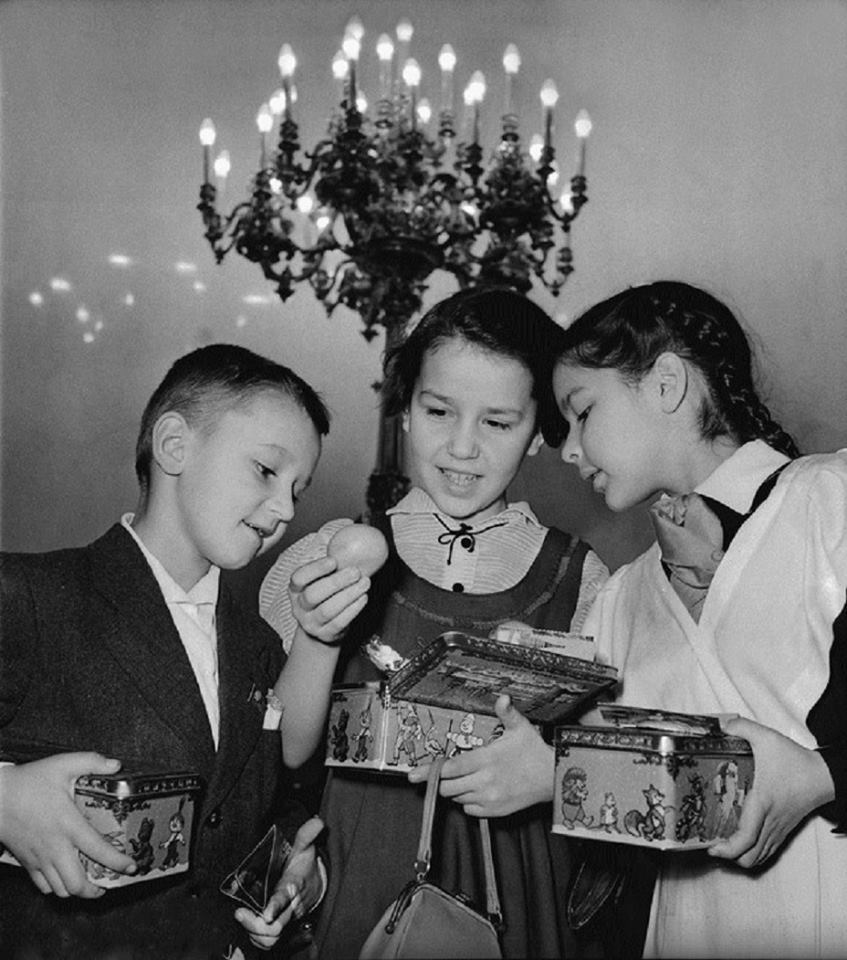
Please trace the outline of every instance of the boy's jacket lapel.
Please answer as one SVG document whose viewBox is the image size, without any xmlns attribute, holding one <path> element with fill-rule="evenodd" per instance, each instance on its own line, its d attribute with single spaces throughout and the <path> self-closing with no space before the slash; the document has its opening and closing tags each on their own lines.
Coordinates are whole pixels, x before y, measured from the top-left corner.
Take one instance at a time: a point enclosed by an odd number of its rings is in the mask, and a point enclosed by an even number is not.
<svg viewBox="0 0 847 960">
<path fill-rule="evenodd" d="M 94 587 L 112 604 L 115 614 L 113 624 L 101 624 L 103 638 L 111 653 L 124 667 L 149 703 L 185 745 L 187 756 L 193 759 L 199 774 L 207 776 L 214 761 L 214 746 L 202 698 L 189 660 L 158 585 L 145 559 L 126 531 L 116 525 L 94 544 L 90 553 Z"/>
<path fill-rule="evenodd" d="M 266 703 L 268 677 L 259 673 L 257 666 L 263 659 L 255 638 L 249 635 L 240 619 L 232 611 L 232 597 L 222 583 L 217 612 L 217 625 L 220 685 L 219 690 L 220 716 L 220 733 L 217 762 L 214 775 L 208 786 L 207 798 L 210 805 L 215 806 L 222 801 L 239 778 L 243 767 L 254 750 L 257 738 L 261 735 Z"/>
</svg>

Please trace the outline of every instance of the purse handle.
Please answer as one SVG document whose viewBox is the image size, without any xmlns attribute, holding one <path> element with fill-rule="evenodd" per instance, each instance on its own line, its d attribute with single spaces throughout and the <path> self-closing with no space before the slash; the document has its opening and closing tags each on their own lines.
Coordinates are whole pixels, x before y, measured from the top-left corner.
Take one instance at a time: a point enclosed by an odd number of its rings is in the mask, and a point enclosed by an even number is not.
<svg viewBox="0 0 847 960">
<path fill-rule="evenodd" d="M 442 767 L 445 758 L 438 758 L 432 762 L 429 768 L 419 843 L 415 865 L 416 880 L 423 883 L 426 879 L 431 865 L 431 837 Z M 478 818 L 482 848 L 486 890 L 486 912 L 493 925 L 498 929 L 502 924 L 502 915 L 495 874 L 488 818 Z"/>
</svg>

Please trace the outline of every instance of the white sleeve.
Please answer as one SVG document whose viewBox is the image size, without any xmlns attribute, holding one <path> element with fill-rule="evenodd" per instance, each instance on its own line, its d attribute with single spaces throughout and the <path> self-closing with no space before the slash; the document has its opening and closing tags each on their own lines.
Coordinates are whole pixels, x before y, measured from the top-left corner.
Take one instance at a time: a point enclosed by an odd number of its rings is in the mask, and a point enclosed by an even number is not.
<svg viewBox="0 0 847 960">
<path fill-rule="evenodd" d="M 585 557 L 577 602 L 570 626 L 570 632 L 579 633 L 585 633 L 583 628 L 589 611 L 595 600 L 600 589 L 610 576 L 608 568 L 593 550 L 589 550 Z"/>
<path fill-rule="evenodd" d="M 319 530 L 300 539 L 282 552 L 264 578 L 259 593 L 259 607 L 262 617 L 271 625 L 281 638 L 286 654 L 290 650 L 297 624 L 293 614 L 289 592 L 289 582 L 292 574 L 297 568 L 326 555 L 327 544 L 334 534 L 344 526 L 350 525 L 353 521 L 346 517 L 327 522 Z"/>
</svg>

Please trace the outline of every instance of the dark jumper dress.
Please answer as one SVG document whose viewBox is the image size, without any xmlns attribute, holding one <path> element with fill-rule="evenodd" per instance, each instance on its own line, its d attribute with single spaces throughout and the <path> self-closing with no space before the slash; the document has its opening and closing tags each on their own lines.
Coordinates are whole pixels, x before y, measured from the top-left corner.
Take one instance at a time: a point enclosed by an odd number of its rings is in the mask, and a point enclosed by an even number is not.
<svg viewBox="0 0 847 960">
<path fill-rule="evenodd" d="M 317 924 L 317 943 L 321 959 L 357 957 L 362 944 L 386 908 L 413 875 L 422 811 L 423 789 L 400 776 L 333 769 L 328 776 L 321 813 L 326 823 L 331 882 Z M 483 637 L 501 621 L 515 618 L 541 628 L 567 630 L 577 602 L 587 545 L 551 528 L 527 575 L 511 589 L 484 595 L 455 593 L 438 588 L 414 574 L 394 552 L 372 588 L 371 603 L 355 625 L 355 635 L 344 643 L 352 651 L 376 632 L 399 653 L 408 657 L 446 630 L 457 629 Z M 551 834 L 551 804 L 541 804 L 491 822 L 492 843 L 505 924 L 503 947 L 505 957 L 558 957 L 575 954 L 574 942 L 564 917 L 565 896 L 572 868 L 568 840 Z M 441 798 L 436 816 L 430 880 L 451 891 L 463 891 L 478 905 L 484 905 L 484 885 L 477 823 L 457 804 Z M 339 669 L 338 679 L 346 683 L 378 679 L 376 670 L 365 657 L 354 653 Z"/>
</svg>

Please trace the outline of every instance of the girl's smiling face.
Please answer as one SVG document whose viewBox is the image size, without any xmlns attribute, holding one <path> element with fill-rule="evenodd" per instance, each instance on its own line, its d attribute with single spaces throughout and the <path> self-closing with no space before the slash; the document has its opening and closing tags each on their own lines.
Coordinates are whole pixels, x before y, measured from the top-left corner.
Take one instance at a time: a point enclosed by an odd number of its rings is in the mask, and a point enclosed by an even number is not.
<svg viewBox="0 0 847 960">
<path fill-rule="evenodd" d="M 536 410 L 531 372 L 520 362 L 456 338 L 436 345 L 425 354 L 409 407 L 403 415 L 403 428 L 408 432 L 412 477 L 445 515 L 474 524 L 495 515 L 505 507 L 505 493 L 527 453 L 535 453 L 542 442 L 535 429 Z"/>
<path fill-rule="evenodd" d="M 613 368 L 591 368 L 561 363 L 554 370 L 553 389 L 559 407 L 569 426 L 569 432 L 561 451 L 562 459 L 578 468 L 583 479 L 591 483 L 595 491 L 603 496 L 608 507 L 614 511 L 622 511 L 653 496 L 662 489 L 662 429 L 664 420 L 650 373 L 638 384 L 629 383 Z"/>
</svg>

